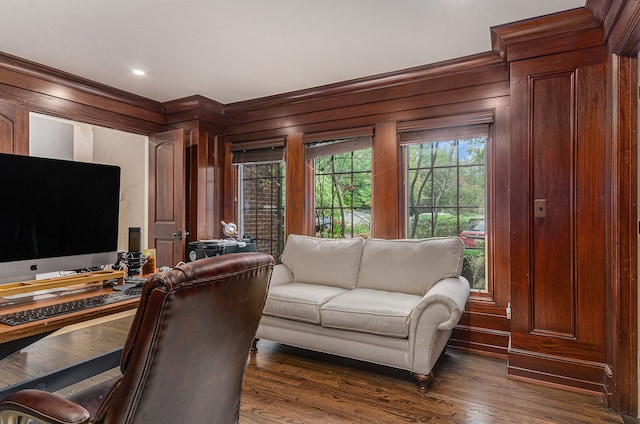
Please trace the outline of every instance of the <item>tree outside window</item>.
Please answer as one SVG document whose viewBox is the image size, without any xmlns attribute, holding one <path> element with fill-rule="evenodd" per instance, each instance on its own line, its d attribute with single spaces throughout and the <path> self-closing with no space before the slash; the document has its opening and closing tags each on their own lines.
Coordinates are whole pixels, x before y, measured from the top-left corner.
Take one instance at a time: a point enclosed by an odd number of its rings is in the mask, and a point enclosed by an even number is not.
<svg viewBox="0 0 640 424">
<path fill-rule="evenodd" d="M 313 161 L 315 173 L 315 233 L 317 237 L 332 238 L 369 237 L 371 228 L 371 162 L 372 148 L 368 148 L 316 157 Z"/>
<path fill-rule="evenodd" d="M 465 244 L 465 259 L 462 273 L 470 282 L 473 289 L 486 290 L 486 234 L 485 230 L 486 168 L 486 148 L 488 136 L 475 136 L 438 138 L 427 137 L 423 140 L 416 139 L 411 143 L 404 143 L 406 170 L 407 238 L 420 238 L 459 235 Z"/>
</svg>

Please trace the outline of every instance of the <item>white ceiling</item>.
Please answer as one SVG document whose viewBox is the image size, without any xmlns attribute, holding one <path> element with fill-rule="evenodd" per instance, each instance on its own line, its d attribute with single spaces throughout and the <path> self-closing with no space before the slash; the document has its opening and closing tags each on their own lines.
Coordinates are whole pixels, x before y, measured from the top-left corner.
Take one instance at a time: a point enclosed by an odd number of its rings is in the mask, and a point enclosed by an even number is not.
<svg viewBox="0 0 640 424">
<path fill-rule="evenodd" d="M 374 75 L 490 51 L 490 27 L 519 20 L 584 6 L 584 0 L 3 0 L 0 6 L 0 51 L 49 66 L 158 101 L 168 101 L 199 94 L 225 104 Z M 137 77 L 130 72 L 133 67 L 147 71 L 146 77 Z"/>
</svg>

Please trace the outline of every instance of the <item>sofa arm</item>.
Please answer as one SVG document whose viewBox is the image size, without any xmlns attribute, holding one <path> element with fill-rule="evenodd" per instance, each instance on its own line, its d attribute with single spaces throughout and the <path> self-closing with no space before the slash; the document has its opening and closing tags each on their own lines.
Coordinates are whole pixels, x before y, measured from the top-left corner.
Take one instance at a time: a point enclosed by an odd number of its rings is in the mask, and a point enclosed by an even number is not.
<svg viewBox="0 0 640 424">
<path fill-rule="evenodd" d="M 0 402 L 0 419 L 3 422 L 23 422 L 16 419 L 18 417 L 27 417 L 32 418 L 42 423 L 69 424 L 77 424 L 88 423 L 90 418 L 88 411 L 81 406 L 52 393 L 39 390 L 27 389 L 11 394 Z"/>
<path fill-rule="evenodd" d="M 461 317 L 470 292 L 469 282 L 463 277 L 444 279 L 435 284 L 422 298 L 412 312 L 409 325 L 409 349 L 411 360 L 411 369 L 414 373 L 425 376 L 429 374 L 445 346 L 453 329 Z"/>
<path fill-rule="evenodd" d="M 444 279 L 435 284 L 423 297 L 417 305 L 412 314 L 412 321 L 416 318 L 416 322 L 425 311 L 429 309 L 440 309 L 439 319 L 434 316 L 438 330 L 448 330 L 453 328 L 457 324 L 463 313 L 465 305 L 470 293 L 470 286 L 467 280 L 463 277 Z"/>
<path fill-rule="evenodd" d="M 270 285 L 271 287 L 279 285 L 293 283 L 294 279 L 293 274 L 287 266 L 283 264 L 279 264 L 274 267 L 271 278 Z"/>
</svg>

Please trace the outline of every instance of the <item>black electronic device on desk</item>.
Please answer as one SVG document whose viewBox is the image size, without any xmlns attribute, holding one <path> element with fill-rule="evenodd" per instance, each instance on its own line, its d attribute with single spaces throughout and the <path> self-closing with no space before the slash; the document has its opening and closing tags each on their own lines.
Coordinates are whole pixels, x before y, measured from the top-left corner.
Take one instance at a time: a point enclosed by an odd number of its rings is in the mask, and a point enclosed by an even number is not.
<svg viewBox="0 0 640 424">
<path fill-rule="evenodd" d="M 248 252 L 256 252 L 256 244 L 249 241 L 237 240 L 216 240 L 201 240 L 197 242 L 189 242 L 187 250 L 187 261 L 194 261 L 199 259 L 233 253 Z"/>
</svg>

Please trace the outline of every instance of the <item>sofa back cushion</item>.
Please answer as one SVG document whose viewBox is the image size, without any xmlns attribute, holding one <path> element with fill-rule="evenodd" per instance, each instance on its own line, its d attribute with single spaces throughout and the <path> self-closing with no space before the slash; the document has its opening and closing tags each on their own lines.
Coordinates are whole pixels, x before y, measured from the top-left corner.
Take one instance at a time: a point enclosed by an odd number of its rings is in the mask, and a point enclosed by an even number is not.
<svg viewBox="0 0 640 424">
<path fill-rule="evenodd" d="M 347 289 L 355 288 L 357 279 L 364 242 L 363 238 L 337 239 L 324 239 L 313 237 L 292 234 L 288 236 L 282 258 L 282 262 L 292 271 L 295 283 L 319 284 Z"/>
<path fill-rule="evenodd" d="M 422 296 L 436 283 L 445 278 L 461 276 L 464 254 L 464 243 L 457 237 L 443 237 L 441 238 L 393 240 L 370 239 L 366 241 L 363 251 L 357 283 L 357 287 L 418 295 Z"/>
</svg>

